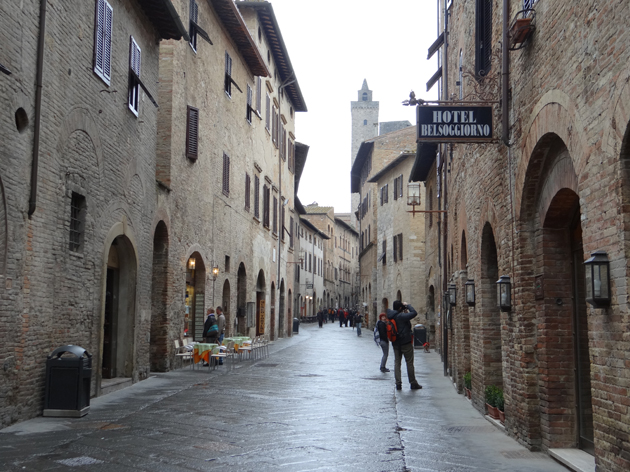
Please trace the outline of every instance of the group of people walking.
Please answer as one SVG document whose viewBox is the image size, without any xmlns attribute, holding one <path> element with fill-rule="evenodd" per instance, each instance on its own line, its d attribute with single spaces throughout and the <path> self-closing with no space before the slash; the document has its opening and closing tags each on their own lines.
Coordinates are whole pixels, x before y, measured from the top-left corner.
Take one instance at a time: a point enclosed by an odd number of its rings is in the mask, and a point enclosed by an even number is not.
<svg viewBox="0 0 630 472">
<path fill-rule="evenodd" d="M 405 359 L 408 379 L 412 390 L 423 388 L 417 381 L 415 377 L 414 360 L 413 333 L 411 325 L 411 320 L 417 316 L 416 310 L 410 305 L 396 300 L 393 304 L 393 309 L 379 315 L 379 320 L 376 325 L 374 334 L 375 340 L 382 350 L 383 354 L 381 359 L 380 368 L 381 372 L 385 373 L 390 371 L 386 366 L 389 353 L 389 344 L 391 342 L 395 357 L 395 367 L 394 372 L 396 389 L 401 391 L 402 387 L 401 367 L 403 355 Z"/>
<path fill-rule="evenodd" d="M 337 319 L 339 322 L 340 327 L 351 325 L 349 326 L 357 330 L 357 336 L 361 336 L 361 329 L 363 321 L 363 315 L 355 309 L 341 308 L 337 309 L 331 308 L 329 309 L 322 309 L 317 312 L 317 318 L 320 329 L 322 328 L 324 323 L 330 322 L 334 323 Z"/>
</svg>

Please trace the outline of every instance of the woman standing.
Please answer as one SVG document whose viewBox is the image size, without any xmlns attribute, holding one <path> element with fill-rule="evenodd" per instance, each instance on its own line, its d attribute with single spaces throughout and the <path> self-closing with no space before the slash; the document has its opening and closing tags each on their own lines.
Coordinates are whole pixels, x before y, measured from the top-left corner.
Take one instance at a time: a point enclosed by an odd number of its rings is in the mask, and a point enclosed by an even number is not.
<svg viewBox="0 0 630 472">
<path fill-rule="evenodd" d="M 380 371 L 385 373 L 390 371 L 386 366 L 387 361 L 389 352 L 389 342 L 387 336 L 387 327 L 386 323 L 387 319 L 387 315 L 384 313 L 379 314 L 379 320 L 376 325 L 379 334 L 380 342 L 380 346 L 382 350 L 383 354 L 381 361 L 380 367 Z"/>
</svg>

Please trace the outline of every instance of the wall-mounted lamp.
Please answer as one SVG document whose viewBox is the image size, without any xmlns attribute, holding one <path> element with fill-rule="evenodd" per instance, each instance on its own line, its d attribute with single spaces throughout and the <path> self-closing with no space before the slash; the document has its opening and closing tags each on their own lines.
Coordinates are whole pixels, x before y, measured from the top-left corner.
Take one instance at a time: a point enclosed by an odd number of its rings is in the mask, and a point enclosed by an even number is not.
<svg viewBox="0 0 630 472">
<path fill-rule="evenodd" d="M 448 285 L 448 289 L 449 299 L 450 306 L 456 306 L 456 299 L 457 289 L 455 284 L 452 283 Z"/>
<path fill-rule="evenodd" d="M 213 281 L 214 279 L 215 281 L 219 274 L 219 268 L 216 264 L 212 269 L 212 273 Z"/>
<path fill-rule="evenodd" d="M 190 259 L 189 257 L 188 266 L 189 270 L 195 270 L 196 264 L 196 259 L 192 257 Z"/>
<path fill-rule="evenodd" d="M 466 303 L 470 306 L 475 306 L 475 287 L 474 280 L 470 279 L 469 278 L 465 284 Z"/>
<path fill-rule="evenodd" d="M 504 275 L 496 282 L 497 286 L 497 304 L 503 312 L 509 312 L 511 309 L 511 281 L 509 276 Z"/>
<path fill-rule="evenodd" d="M 409 182 L 408 185 L 408 193 L 407 191 L 408 200 L 407 205 L 421 205 L 420 192 L 420 182 Z"/>
<path fill-rule="evenodd" d="M 596 308 L 603 308 L 609 306 L 611 301 L 609 262 L 606 252 L 601 250 L 591 253 L 592 257 L 585 261 L 586 297 L 587 302 Z"/>
</svg>

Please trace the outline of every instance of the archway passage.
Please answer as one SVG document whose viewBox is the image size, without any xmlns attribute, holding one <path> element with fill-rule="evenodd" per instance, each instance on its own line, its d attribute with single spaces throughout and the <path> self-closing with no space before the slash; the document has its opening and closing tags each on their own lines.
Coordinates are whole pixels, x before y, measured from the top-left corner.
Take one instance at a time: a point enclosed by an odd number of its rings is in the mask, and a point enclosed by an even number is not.
<svg viewBox="0 0 630 472">
<path fill-rule="evenodd" d="M 286 333 L 285 332 L 285 327 L 287 323 L 285 321 L 285 291 L 284 280 L 282 280 L 280 286 L 279 306 L 278 315 L 278 337 L 284 337 Z"/>
<path fill-rule="evenodd" d="M 136 294 L 137 262 L 134 249 L 130 240 L 125 236 L 118 236 L 112 243 L 108 251 L 103 333 L 103 341 L 101 373 L 103 379 L 109 379 L 119 377 L 132 377 L 134 367 L 133 363 L 135 342 L 134 332 L 136 304 Z"/>
<path fill-rule="evenodd" d="M 550 447 L 572 447 L 577 439 L 578 447 L 594 455 L 593 414 L 591 392 L 590 356 L 588 341 L 588 326 L 585 290 L 585 273 L 583 261 L 584 256 L 580 218 L 579 196 L 572 190 L 564 188 L 558 191 L 552 199 L 545 216 L 542 234 L 542 258 L 544 282 L 550 296 L 542 300 L 542 320 L 538 338 L 542 347 L 540 353 L 541 362 L 539 367 L 542 407 L 541 415 L 542 429 L 555 432 L 548 439 Z M 572 428 L 554 428 L 558 424 L 571 424 Z"/>
<path fill-rule="evenodd" d="M 184 331 L 186 335 L 192 337 L 194 341 L 201 342 L 203 339 L 203 335 L 205 296 L 205 288 L 206 270 L 204 262 L 201 256 L 198 252 L 194 252 L 187 261 L 186 268 L 185 318 L 184 321 Z"/>
<path fill-rule="evenodd" d="M 168 353 L 168 319 L 167 314 L 168 292 L 168 269 L 169 247 L 168 231 L 164 222 L 160 221 L 155 230 L 153 246 L 153 262 L 152 283 L 150 345 L 150 367 L 151 371 L 163 372 L 169 370 Z"/>
<path fill-rule="evenodd" d="M 247 318 L 246 314 L 247 306 L 247 278 L 245 266 L 242 262 L 239 266 L 237 276 L 237 320 L 236 329 L 237 333 L 246 333 L 247 329 Z"/>
<path fill-rule="evenodd" d="M 261 269 L 258 275 L 256 287 L 256 336 L 265 335 L 265 325 L 266 309 L 265 302 L 266 287 L 265 276 L 263 270 Z"/>
<path fill-rule="evenodd" d="M 223 313 L 225 317 L 225 326 L 224 328 L 227 334 L 228 333 L 231 325 L 231 293 L 230 284 L 228 279 L 226 279 L 223 286 L 222 299 L 222 303 L 221 308 L 223 309 Z"/>
</svg>

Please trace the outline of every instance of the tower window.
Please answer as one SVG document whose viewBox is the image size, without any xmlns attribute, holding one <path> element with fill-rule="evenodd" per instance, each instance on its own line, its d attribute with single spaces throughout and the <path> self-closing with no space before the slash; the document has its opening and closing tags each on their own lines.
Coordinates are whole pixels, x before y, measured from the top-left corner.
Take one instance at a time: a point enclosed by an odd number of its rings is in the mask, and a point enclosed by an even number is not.
<svg viewBox="0 0 630 472">
<path fill-rule="evenodd" d="M 367 125 L 367 120 L 364 120 L 363 124 L 365 125 L 363 126 Z"/>
<path fill-rule="evenodd" d="M 362 95 L 362 101 L 368 101 L 368 96 L 367 92 L 364 92 Z"/>
</svg>

